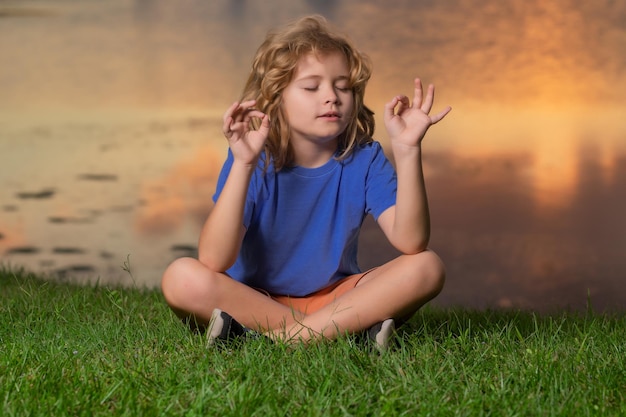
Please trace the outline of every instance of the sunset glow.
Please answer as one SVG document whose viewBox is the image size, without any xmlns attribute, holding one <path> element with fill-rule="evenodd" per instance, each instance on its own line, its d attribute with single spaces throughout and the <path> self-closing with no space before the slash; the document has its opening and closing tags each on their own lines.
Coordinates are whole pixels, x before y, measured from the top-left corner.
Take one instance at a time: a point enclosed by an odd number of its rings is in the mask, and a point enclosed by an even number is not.
<svg viewBox="0 0 626 417">
<path fill-rule="evenodd" d="M 479 299 L 511 307 L 531 302 L 538 292 L 557 293 L 569 278 L 622 280 L 623 273 L 626 152 L 625 2 L 602 0 L 591 2 L 525 0 L 482 2 L 471 0 L 387 3 L 380 1 L 345 0 L 340 2 L 290 1 L 243 2 L 190 0 L 177 7 L 164 0 L 89 2 L 68 1 L 22 2 L 0 3 L 0 48 L 5 65 L 0 65 L 0 254 L 3 262 L 19 262 L 34 268 L 89 265 L 106 279 L 121 273 L 121 265 L 131 253 L 139 279 L 154 285 L 170 260 L 181 255 L 176 248 L 194 249 L 202 223 L 212 206 L 214 187 L 228 147 L 221 131 L 223 112 L 240 96 L 255 51 L 267 30 L 305 14 L 322 13 L 372 58 L 373 70 L 365 101 L 376 115 L 376 137 L 391 155 L 382 117 L 385 103 L 398 93 L 413 97 L 413 78 L 437 85 L 433 113 L 450 104 L 452 112 L 429 131 L 423 143 L 426 183 L 432 199 L 433 241 L 443 251 L 452 284 L 442 298 L 467 300 L 469 290 Z M 10 250 L 21 246 L 42 248 L 37 254 L 14 254 Z M 364 251 L 384 252 L 378 242 L 369 242 Z M 54 252 L 67 246 L 72 254 Z M 616 292 L 609 289 L 604 294 L 608 300 Z M 529 294 L 517 294 L 519 288 L 528 288 Z"/>
</svg>

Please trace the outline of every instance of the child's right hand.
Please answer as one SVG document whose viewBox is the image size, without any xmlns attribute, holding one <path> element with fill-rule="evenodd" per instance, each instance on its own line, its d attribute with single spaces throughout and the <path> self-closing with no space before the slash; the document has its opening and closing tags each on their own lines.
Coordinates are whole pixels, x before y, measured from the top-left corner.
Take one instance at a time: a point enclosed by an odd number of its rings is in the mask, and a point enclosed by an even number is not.
<svg viewBox="0 0 626 417">
<path fill-rule="evenodd" d="M 226 112 L 223 117 L 223 132 L 229 143 L 235 161 L 248 165 L 256 165 L 259 156 L 262 150 L 269 133 L 269 117 L 262 112 L 254 108 L 255 100 L 240 102 L 235 102 Z M 250 123 L 251 119 L 256 117 L 261 119 L 261 126 L 256 130 L 252 129 Z"/>
</svg>

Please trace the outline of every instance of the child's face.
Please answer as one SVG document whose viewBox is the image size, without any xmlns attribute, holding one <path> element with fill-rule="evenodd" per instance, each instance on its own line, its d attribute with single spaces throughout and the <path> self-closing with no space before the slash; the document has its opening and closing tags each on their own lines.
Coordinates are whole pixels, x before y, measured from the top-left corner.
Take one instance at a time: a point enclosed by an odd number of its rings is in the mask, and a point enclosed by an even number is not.
<svg viewBox="0 0 626 417">
<path fill-rule="evenodd" d="M 296 151 L 302 148 L 297 144 L 305 142 L 321 145 L 332 146 L 336 149 L 336 137 L 346 129 L 353 114 L 353 95 L 349 80 L 349 71 L 346 58 L 338 52 L 323 55 L 307 54 L 300 59 L 296 68 L 293 79 L 283 91 L 283 109 L 292 134 L 290 139 Z"/>
</svg>

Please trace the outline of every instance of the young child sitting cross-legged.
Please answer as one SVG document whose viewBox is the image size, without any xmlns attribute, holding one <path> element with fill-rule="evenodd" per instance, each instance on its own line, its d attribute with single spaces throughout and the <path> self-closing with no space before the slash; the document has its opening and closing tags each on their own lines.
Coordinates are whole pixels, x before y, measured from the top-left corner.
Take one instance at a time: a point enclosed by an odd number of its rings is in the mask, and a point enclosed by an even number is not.
<svg viewBox="0 0 626 417">
<path fill-rule="evenodd" d="M 276 340 L 307 342 L 366 330 L 378 348 L 385 348 L 397 322 L 403 322 L 442 290 L 445 274 L 443 263 L 428 247 L 430 232 L 429 212 L 422 168 L 422 141 L 427 130 L 450 111 L 449 106 L 438 114 L 430 115 L 435 90 L 431 84 L 424 94 L 420 79 L 414 81 L 413 98 L 396 94 L 384 107 L 384 121 L 396 167 L 391 166 L 378 142 L 373 140 L 374 115 L 364 104 L 364 90 L 372 72 L 368 58 L 356 49 L 348 39 L 332 30 L 321 16 L 306 17 L 268 35 L 257 52 L 241 100 L 233 104 L 223 115 L 223 131 L 230 148 L 218 181 L 213 205 L 199 237 L 198 259 L 182 258 L 175 260 L 164 273 L 161 286 L 166 300 L 178 317 L 207 329 L 209 340 L 234 338 L 250 329 Z M 372 215 L 391 244 L 401 252 L 401 256 L 366 272 L 357 266 L 357 245 L 360 227 L 367 214 Z"/>
</svg>

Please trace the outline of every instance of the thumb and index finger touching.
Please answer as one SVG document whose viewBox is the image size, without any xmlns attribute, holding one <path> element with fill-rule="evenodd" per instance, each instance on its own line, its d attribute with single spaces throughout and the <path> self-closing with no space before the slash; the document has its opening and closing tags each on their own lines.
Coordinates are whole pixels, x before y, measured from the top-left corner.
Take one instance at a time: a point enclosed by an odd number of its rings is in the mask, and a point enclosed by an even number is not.
<svg viewBox="0 0 626 417">
<path fill-rule="evenodd" d="M 254 107 L 256 100 L 247 100 L 249 101 L 236 102 L 231 105 L 224 114 L 223 119 L 223 133 L 228 139 L 232 136 L 235 130 L 239 130 L 242 133 L 252 130 L 250 126 L 250 122 L 253 118 L 257 118 L 261 120 L 261 123 L 256 131 L 264 135 L 267 135 L 269 131 L 269 116 Z"/>
<path fill-rule="evenodd" d="M 433 84 L 429 84 L 425 97 L 424 94 L 421 79 L 417 78 L 414 81 L 415 86 L 414 91 L 413 102 L 411 105 L 407 96 L 403 95 L 396 96 L 389 102 L 385 106 L 384 117 L 388 120 L 392 119 L 394 116 L 399 115 L 408 108 L 414 108 L 419 109 L 426 114 L 429 114 L 432 108 L 434 101 L 434 95 L 435 89 Z M 442 111 L 430 117 L 432 124 L 435 124 L 445 117 L 451 110 L 451 106 L 446 106 Z"/>
</svg>

